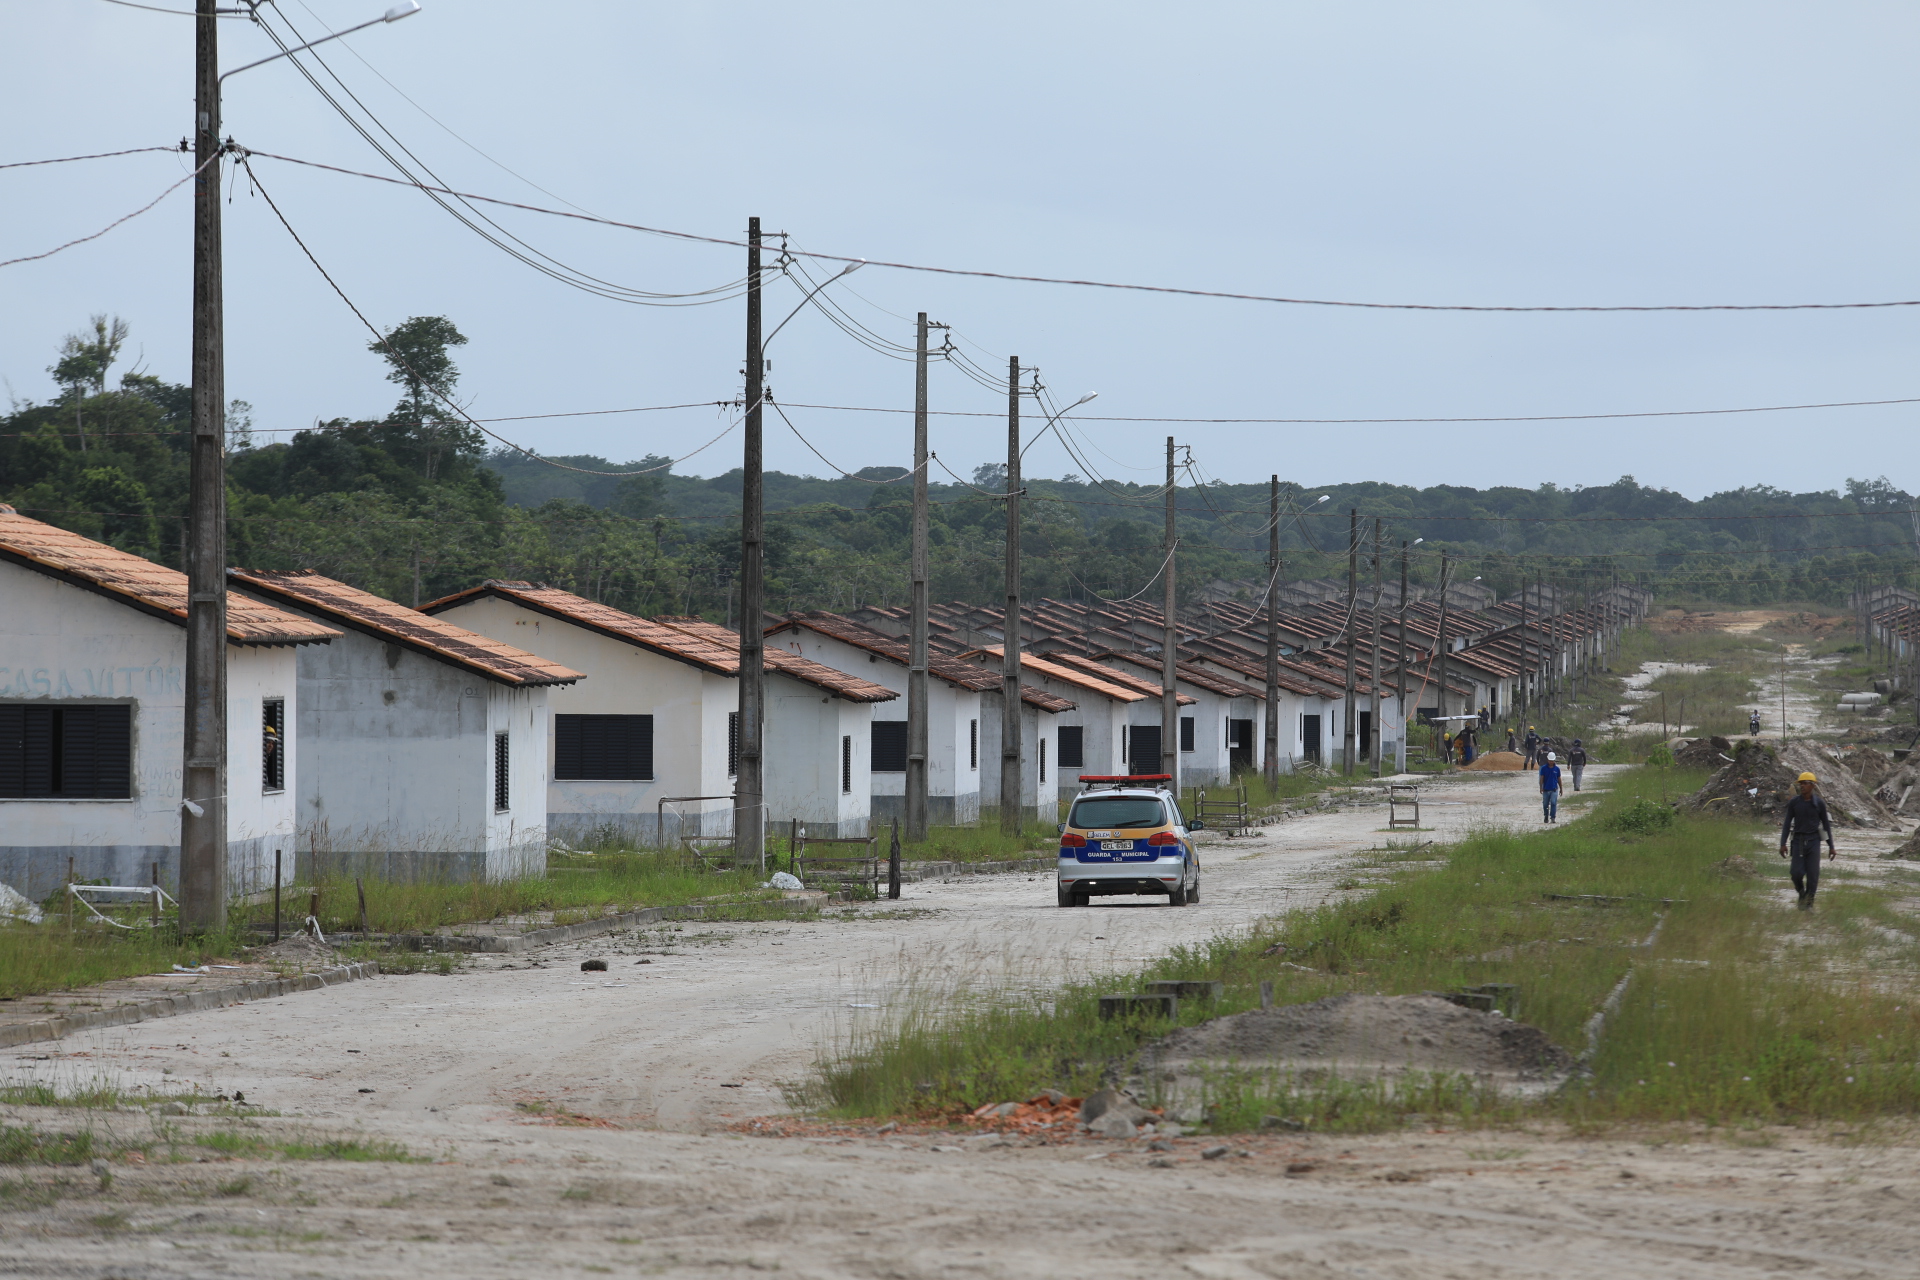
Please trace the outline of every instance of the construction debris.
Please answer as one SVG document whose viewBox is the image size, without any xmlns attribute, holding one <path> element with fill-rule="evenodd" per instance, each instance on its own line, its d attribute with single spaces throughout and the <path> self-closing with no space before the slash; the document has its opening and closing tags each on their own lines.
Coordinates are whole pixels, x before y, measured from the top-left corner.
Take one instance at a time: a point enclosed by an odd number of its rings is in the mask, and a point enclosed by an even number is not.
<svg viewBox="0 0 1920 1280">
<path fill-rule="evenodd" d="M 1845 768 L 1843 762 L 1835 755 L 1800 742 L 1781 747 L 1752 740 L 1742 740 L 1735 745 L 1733 762 L 1724 765 L 1686 804 L 1704 813 L 1733 815 L 1777 822 L 1783 818 L 1786 802 L 1796 794 L 1796 779 L 1801 772 L 1813 772 L 1834 824 L 1876 828 L 1890 825 L 1890 816 Z"/>
</svg>

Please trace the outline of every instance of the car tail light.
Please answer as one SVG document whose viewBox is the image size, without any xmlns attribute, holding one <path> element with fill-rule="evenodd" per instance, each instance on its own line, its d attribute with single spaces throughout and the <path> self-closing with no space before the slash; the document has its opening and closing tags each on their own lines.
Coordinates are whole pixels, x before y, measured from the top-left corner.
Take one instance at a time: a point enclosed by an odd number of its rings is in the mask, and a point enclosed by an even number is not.
<svg viewBox="0 0 1920 1280">
<path fill-rule="evenodd" d="M 1060 834 L 1060 843 L 1062 847 L 1079 848 L 1087 847 L 1086 837 L 1070 832 Z"/>
<path fill-rule="evenodd" d="M 1151 846 L 1167 846 L 1178 845 L 1180 841 L 1179 837 L 1173 832 L 1164 831 L 1156 833 L 1148 838 L 1147 844 Z"/>
</svg>

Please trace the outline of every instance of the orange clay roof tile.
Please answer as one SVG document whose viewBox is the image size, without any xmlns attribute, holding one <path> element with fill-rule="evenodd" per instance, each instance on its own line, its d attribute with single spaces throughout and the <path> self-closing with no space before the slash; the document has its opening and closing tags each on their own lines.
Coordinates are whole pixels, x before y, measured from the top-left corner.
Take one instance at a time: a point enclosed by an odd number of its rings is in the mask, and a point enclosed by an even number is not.
<svg viewBox="0 0 1920 1280">
<path fill-rule="evenodd" d="M 78 534 L 16 513 L 13 509 L 0 504 L 0 557 L 114 599 L 144 612 L 184 625 L 187 616 L 188 578 L 183 573 Z M 243 597 L 229 596 L 227 604 L 228 642 L 245 645 L 281 645 L 326 642 L 342 634 L 336 629 Z"/>
<path fill-rule="evenodd" d="M 310 571 L 257 571 L 229 569 L 230 579 L 242 588 L 265 595 L 289 607 L 319 613 L 329 620 L 422 652 L 503 684 L 525 687 L 574 683 L 583 675 L 552 661 Z"/>
</svg>

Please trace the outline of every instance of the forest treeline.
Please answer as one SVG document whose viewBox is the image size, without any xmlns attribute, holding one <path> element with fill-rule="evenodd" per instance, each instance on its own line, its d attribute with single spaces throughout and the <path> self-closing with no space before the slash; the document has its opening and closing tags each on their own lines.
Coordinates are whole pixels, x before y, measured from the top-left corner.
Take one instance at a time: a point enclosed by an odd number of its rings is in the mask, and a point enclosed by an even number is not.
<svg viewBox="0 0 1920 1280">
<path fill-rule="evenodd" d="M 690 613 L 733 619 L 741 475 L 682 476 L 655 455 L 621 462 L 584 454 L 541 460 L 488 446 L 484 435 L 440 407 L 459 383 L 453 352 L 467 341 L 446 317 L 413 317 L 369 347 L 401 394 L 381 420 L 326 419 L 282 442 L 257 443 L 244 402 L 229 407 L 229 560 L 255 568 L 311 568 L 408 604 L 492 578 L 543 580 L 639 614 Z M 1503 593 L 1527 577 L 1551 576 L 1573 587 L 1639 581 L 1669 596 L 1736 603 L 1839 602 L 1857 580 L 1914 582 L 1920 535 L 1914 497 L 1882 477 L 1810 494 L 1757 485 L 1696 499 L 1624 478 L 1596 487 L 1407 487 L 1367 481 L 1309 486 L 1282 480 L 1284 578 L 1344 573 L 1348 510 L 1358 508 L 1368 535 L 1380 517 L 1389 549 L 1421 537 L 1410 576 L 1432 583 L 1441 549 Z M 189 389 L 139 369 L 109 377 L 128 335 L 124 323 L 102 316 L 54 349 L 55 400 L 16 404 L 0 421 L 0 499 L 23 512 L 178 567 L 187 501 Z M 873 467 L 837 478 L 768 473 L 768 601 L 777 610 L 905 603 L 910 491 L 900 467 Z M 1127 597 L 1151 587 L 1164 561 L 1159 487 L 1069 476 L 1025 481 L 1023 590 L 1030 596 Z M 1266 582 L 1267 478 L 1238 476 L 1177 490 L 1181 597 L 1219 579 Z M 1004 470 L 983 465 L 966 482 L 930 483 L 933 592 L 936 598 L 989 602 L 1002 594 Z M 592 471 L 643 472 L 619 478 L 563 470 L 550 461 Z"/>
</svg>

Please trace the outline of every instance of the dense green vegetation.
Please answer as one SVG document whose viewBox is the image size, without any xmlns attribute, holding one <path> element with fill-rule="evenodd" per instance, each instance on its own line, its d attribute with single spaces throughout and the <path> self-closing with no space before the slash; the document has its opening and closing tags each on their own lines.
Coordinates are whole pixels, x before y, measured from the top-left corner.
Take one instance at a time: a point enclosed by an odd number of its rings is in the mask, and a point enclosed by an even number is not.
<svg viewBox="0 0 1920 1280">
<path fill-rule="evenodd" d="M 707 478 L 674 474 L 659 455 L 621 463 L 585 454 L 550 459 L 590 471 L 644 471 L 624 477 L 583 474 L 487 445 L 485 436 L 440 406 L 459 384 L 453 353 L 466 340 L 445 317 L 413 317 L 370 348 L 403 394 L 381 420 L 327 418 L 281 442 L 255 443 L 245 403 L 230 407 L 230 557 L 255 568 L 312 568 L 410 604 L 492 577 L 544 580 L 641 614 L 696 613 L 724 621 L 733 615 L 740 471 Z M 1913 571 L 1912 496 L 1883 480 L 1849 481 L 1846 490 L 1798 494 L 1759 484 L 1694 500 L 1625 478 L 1587 489 L 1284 483 L 1287 577 L 1343 572 L 1346 509 L 1384 518 L 1389 539 L 1426 539 L 1412 576 L 1429 583 L 1446 548 L 1502 593 L 1517 589 L 1522 577 L 1551 574 L 1575 588 L 1619 579 L 1645 582 L 1670 595 L 1745 604 L 1794 599 L 1837 604 L 1856 579 L 1910 581 Z M 50 370 L 62 392 L 49 404 L 19 403 L 0 419 L 0 498 L 23 512 L 178 566 L 187 494 L 188 388 L 139 369 L 109 380 L 128 335 L 125 323 L 102 316 L 64 341 Z M 848 478 L 768 474 L 768 601 L 778 610 L 904 603 L 909 492 L 898 467 L 868 467 Z M 1160 570 L 1162 509 L 1153 486 L 1070 477 L 1027 480 L 1024 589 L 1029 596 L 1132 596 Z M 935 598 L 989 601 L 1001 588 L 1004 473 L 985 465 L 967 483 L 930 483 Z M 1263 580 L 1267 485 L 1213 482 L 1179 491 L 1182 594 L 1216 579 Z M 1293 516 L 1322 493 L 1331 497 L 1310 515 Z"/>
</svg>

